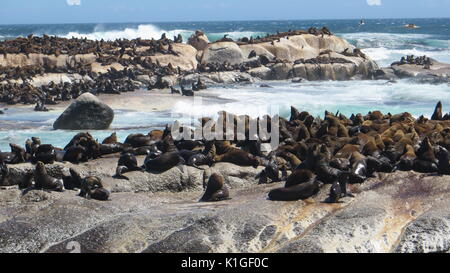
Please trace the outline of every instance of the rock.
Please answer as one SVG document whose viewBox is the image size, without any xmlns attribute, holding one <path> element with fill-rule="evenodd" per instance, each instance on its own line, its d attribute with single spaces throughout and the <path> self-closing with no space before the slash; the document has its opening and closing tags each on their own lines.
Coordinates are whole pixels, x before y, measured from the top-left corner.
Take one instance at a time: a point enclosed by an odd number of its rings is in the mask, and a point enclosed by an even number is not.
<svg viewBox="0 0 450 273">
<path fill-rule="evenodd" d="M 247 58 L 245 58 L 242 51 L 236 43 L 232 42 L 218 42 L 209 45 L 204 51 L 202 59 L 202 64 L 215 63 L 220 63 L 218 64 L 228 63 L 232 65 L 239 64 L 243 63 Z"/>
<path fill-rule="evenodd" d="M 373 73 L 373 75 L 374 79 L 379 80 L 394 80 L 398 79 L 398 77 L 395 73 L 395 71 L 391 68 L 380 68 L 382 69 L 375 70 Z"/>
<path fill-rule="evenodd" d="M 110 107 L 100 101 L 97 97 L 90 93 L 85 93 L 72 103 L 58 118 L 53 125 L 53 129 L 80 130 L 85 130 L 90 129 L 99 130 L 108 129 L 113 120 L 115 114 Z"/>
<path fill-rule="evenodd" d="M 271 79 L 274 80 L 283 80 L 288 79 L 293 77 L 293 73 L 292 68 L 293 70 L 293 65 L 289 63 L 278 63 L 273 66 L 271 70 L 272 71 L 271 75 Z"/>
<path fill-rule="evenodd" d="M 266 49 L 261 45 L 257 44 L 248 44 L 246 45 L 241 45 L 239 46 L 241 49 L 243 53 L 245 58 L 248 59 L 248 57 L 252 51 L 255 51 L 256 55 L 259 56 L 264 56 L 266 57 L 271 61 L 275 59 L 275 57 L 271 52 Z"/>
<path fill-rule="evenodd" d="M 187 85 L 198 80 L 199 75 L 200 75 L 202 80 L 208 85 L 217 84 L 231 84 L 243 82 L 254 82 L 253 77 L 249 74 L 245 72 L 233 71 L 226 71 L 224 72 L 202 73 L 202 74 L 192 74 L 184 76 L 181 78 L 180 82 Z"/>
<path fill-rule="evenodd" d="M 262 169 L 244 168 L 227 163 L 218 163 L 211 169 L 229 177 L 225 180 L 230 189 L 231 200 L 215 203 L 199 203 L 198 199 L 202 196 L 203 171 L 187 167 L 188 180 L 196 182 L 180 191 L 162 185 L 174 185 L 181 181 L 182 173 L 177 167 L 162 174 L 126 173 L 130 180 L 107 181 L 107 186 L 119 189 L 119 182 L 123 190 L 113 192 L 110 201 L 102 202 L 78 197 L 75 191 L 49 192 L 32 190 L 24 193 L 16 189 L 0 190 L 0 252 L 71 252 L 75 242 L 82 253 L 99 252 L 204 253 L 295 252 L 448 252 L 450 242 L 449 233 L 449 224 L 450 176 L 429 176 L 413 172 L 402 172 L 379 174 L 377 178 L 371 178 L 361 185 L 348 186 L 356 198 L 344 198 L 341 203 L 329 204 L 323 202 L 327 197 L 330 185 L 324 186 L 319 194 L 307 200 L 291 202 L 276 202 L 267 199 L 267 192 L 283 184 L 258 185 L 255 176 Z M 117 157 L 75 165 L 57 163 L 61 167 L 74 167 L 84 175 L 97 173 L 105 175 L 114 169 Z"/>
<path fill-rule="evenodd" d="M 154 56 L 149 57 L 153 63 L 159 62 L 163 66 L 168 66 L 170 62 L 174 68 L 180 67 L 180 69 L 186 71 L 190 71 L 196 69 L 198 64 L 197 57 L 197 52 L 195 48 L 190 45 L 184 44 L 176 43 L 172 45 L 173 51 L 177 53 L 178 56 L 171 54 L 163 54 L 159 53 Z"/>
<path fill-rule="evenodd" d="M 422 215 L 414 221 L 407 225 L 400 240 L 395 252 L 404 253 L 425 253 L 434 252 L 438 253 L 445 252 L 449 252 L 450 248 L 450 212 L 447 210 L 449 201 L 445 202 L 441 202 L 434 205 L 432 209 Z"/>
<path fill-rule="evenodd" d="M 254 68 L 248 71 L 248 74 L 249 72 L 251 76 L 264 80 L 269 80 L 271 79 L 272 71 L 270 68 L 264 66 L 260 66 L 262 67 Z"/>
<path fill-rule="evenodd" d="M 210 42 L 207 36 L 203 34 L 199 35 L 194 34 L 190 36 L 187 43 L 188 44 L 195 48 L 196 50 L 201 51 L 208 47 L 208 46 Z"/>
</svg>

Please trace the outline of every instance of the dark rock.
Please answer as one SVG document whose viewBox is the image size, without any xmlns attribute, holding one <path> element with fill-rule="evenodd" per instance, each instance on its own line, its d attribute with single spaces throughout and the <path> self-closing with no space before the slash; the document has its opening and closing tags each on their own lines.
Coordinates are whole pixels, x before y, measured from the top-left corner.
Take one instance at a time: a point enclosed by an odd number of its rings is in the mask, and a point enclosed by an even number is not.
<svg viewBox="0 0 450 273">
<path fill-rule="evenodd" d="M 90 129 L 99 130 L 108 129 L 113 120 L 115 114 L 110 107 L 103 103 L 96 97 L 90 93 L 86 93 L 82 95 L 67 108 L 55 122 L 53 125 L 53 129 L 80 130 L 85 130 Z"/>
</svg>

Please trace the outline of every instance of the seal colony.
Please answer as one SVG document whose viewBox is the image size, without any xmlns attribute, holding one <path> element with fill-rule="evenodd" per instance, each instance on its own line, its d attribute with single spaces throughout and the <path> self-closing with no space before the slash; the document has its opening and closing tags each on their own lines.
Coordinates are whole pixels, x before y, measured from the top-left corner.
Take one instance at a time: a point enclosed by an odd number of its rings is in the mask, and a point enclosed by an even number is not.
<svg viewBox="0 0 450 273">
<path fill-rule="evenodd" d="M 35 111 L 47 111 L 46 105 L 50 105 L 76 98 L 85 92 L 114 94 L 141 89 L 163 89 L 172 87 L 172 93 L 192 96 L 197 91 L 205 89 L 207 84 L 246 82 L 257 79 L 274 80 L 293 78 L 301 78 L 311 80 L 346 80 L 354 78 L 371 78 L 371 72 L 379 67 L 357 48 L 333 34 L 325 26 L 322 29 L 311 28 L 307 30 L 291 30 L 261 37 L 247 37 L 234 41 L 227 37 L 211 43 L 203 32 L 198 31 L 184 44 L 181 35 L 170 39 L 164 33 L 159 40 L 132 39 L 134 40 L 120 39 L 112 41 L 80 39 L 75 38 L 69 39 L 45 35 L 38 37 L 33 35 L 0 42 L 0 102 L 11 104 L 36 104 Z M 192 90 L 184 87 L 192 85 Z M 179 84 L 181 91 L 175 88 Z"/>
<path fill-rule="evenodd" d="M 104 186 L 100 178 L 93 176 L 83 178 L 75 170 L 70 170 L 70 175 L 55 177 L 47 172 L 45 164 L 51 164 L 56 161 L 75 163 L 93 161 L 112 154 L 120 154 L 115 174 L 110 174 L 116 179 L 128 179 L 127 172 L 148 172 L 159 174 L 178 167 L 184 174 L 186 165 L 204 170 L 204 186 L 206 190 L 200 201 L 222 201 L 230 198 L 228 187 L 224 181 L 224 177 L 217 173 L 210 173 L 209 167 L 219 162 L 226 162 L 241 166 L 265 167 L 258 175 L 260 183 L 272 183 L 284 181 L 284 186 L 268 192 L 268 198 L 272 200 L 285 201 L 303 200 L 316 195 L 324 184 L 332 184 L 327 202 L 334 203 L 347 196 L 351 197 L 352 193 L 347 188 L 347 184 L 363 183 L 378 172 L 413 171 L 441 175 L 449 175 L 450 123 L 450 113 L 443 114 L 442 103 L 438 102 L 430 120 L 422 116 L 415 118 L 410 113 L 391 114 L 373 110 L 365 115 L 358 113 L 346 118 L 344 114 L 325 112 L 324 118 L 314 117 L 307 112 L 291 107 L 291 115 L 289 119 L 279 118 L 279 146 L 274 150 L 266 152 L 261 148 L 271 140 L 238 140 L 236 133 L 230 140 L 173 140 L 173 126 L 167 125 L 164 130 L 154 130 L 146 134 L 130 134 L 122 144 L 114 133 L 101 143 L 96 140 L 87 132 L 78 134 L 63 148 L 54 147 L 50 144 L 42 144 L 39 138 L 35 137 L 26 141 L 25 148 L 11 143 L 11 152 L 0 152 L 0 186 L 9 186 L 16 183 L 24 190 L 37 189 L 60 191 L 67 189 L 80 189 L 80 196 L 101 200 L 108 200 L 110 193 Z M 195 135 L 195 130 L 201 130 L 205 127 L 213 128 L 214 133 L 226 135 L 231 132 L 217 130 L 219 123 L 228 121 L 235 125 L 232 132 L 236 132 L 239 121 L 245 121 L 245 134 L 248 139 L 251 117 L 235 115 L 221 111 L 221 119 L 215 121 L 206 117 L 198 121 L 202 125 L 194 130 L 175 123 L 184 134 Z M 34 172 L 26 174 L 22 181 L 14 182 L 8 166 L 27 162 L 36 164 Z M 145 155 L 144 164 L 140 167 L 136 159 L 137 155 Z M 275 117 L 257 118 L 259 126 L 264 122 L 268 122 Z"/>
</svg>

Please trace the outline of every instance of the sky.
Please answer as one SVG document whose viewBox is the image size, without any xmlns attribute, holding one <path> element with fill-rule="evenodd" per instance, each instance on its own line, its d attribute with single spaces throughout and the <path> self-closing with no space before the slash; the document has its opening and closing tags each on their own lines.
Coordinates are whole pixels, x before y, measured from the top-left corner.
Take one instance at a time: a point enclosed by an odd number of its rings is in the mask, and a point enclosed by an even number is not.
<svg viewBox="0 0 450 273">
<path fill-rule="evenodd" d="M 197 21 L 248 20 L 338 19 L 383 18 L 415 18 L 450 17 L 450 0 L 0 0 L 0 24 L 91 23 L 126 22 L 154 22 Z"/>
</svg>

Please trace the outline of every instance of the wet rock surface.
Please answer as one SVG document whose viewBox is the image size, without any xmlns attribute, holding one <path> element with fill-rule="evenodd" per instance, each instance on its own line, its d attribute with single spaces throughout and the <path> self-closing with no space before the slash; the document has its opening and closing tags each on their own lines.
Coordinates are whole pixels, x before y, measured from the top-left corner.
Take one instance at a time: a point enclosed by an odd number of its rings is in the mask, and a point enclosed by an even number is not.
<svg viewBox="0 0 450 273">
<path fill-rule="evenodd" d="M 176 167 L 162 174 L 133 172 L 126 174 L 129 180 L 107 178 L 113 171 L 116 158 L 106 158 L 100 163 L 95 161 L 78 165 L 58 163 L 48 168 L 62 174 L 67 167 L 74 167 L 84 174 L 93 174 L 105 177 L 105 187 L 112 191 L 110 201 L 102 202 L 78 197 L 77 191 L 53 192 L 34 190 L 23 192 L 11 186 L 0 191 L 0 252 L 140 252 L 164 253 L 171 252 L 375 252 L 449 252 L 450 216 L 447 209 L 450 201 L 450 177 L 406 172 L 380 174 L 360 185 L 349 186 L 355 198 L 346 197 L 336 204 L 325 203 L 330 185 L 325 185 L 318 195 L 304 201 L 278 202 L 267 200 L 267 193 L 281 184 L 258 185 L 255 176 L 259 170 L 225 163 L 216 164 L 213 169 L 223 174 L 230 189 L 231 200 L 214 203 L 198 203 L 203 187 L 204 171 L 189 167 L 182 171 Z M 29 163 L 15 166 L 17 174 L 32 167 Z"/>
</svg>

